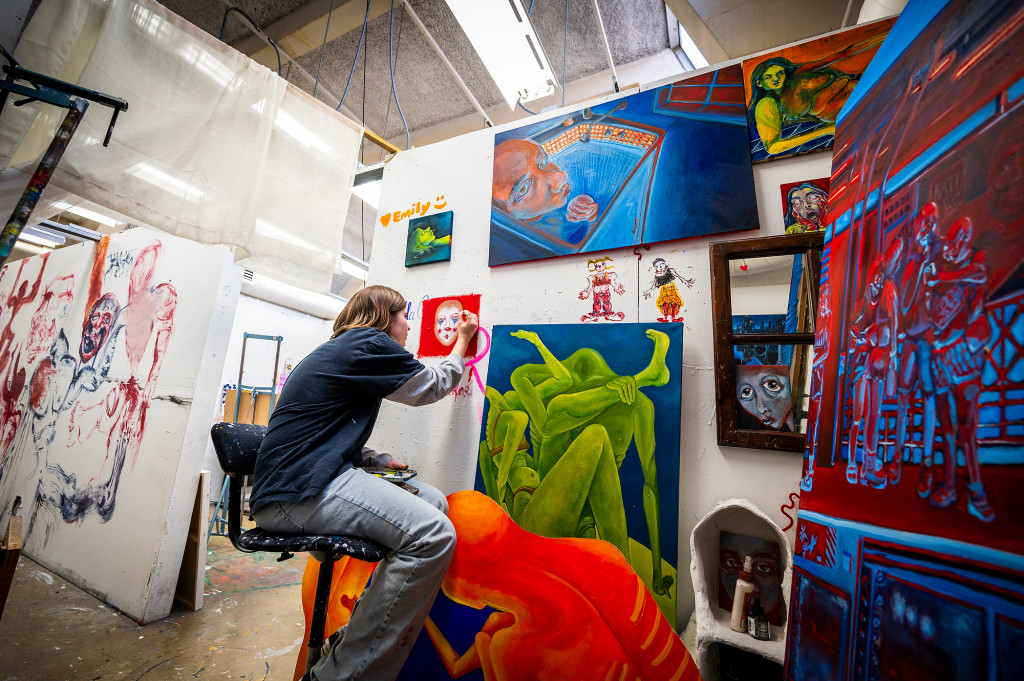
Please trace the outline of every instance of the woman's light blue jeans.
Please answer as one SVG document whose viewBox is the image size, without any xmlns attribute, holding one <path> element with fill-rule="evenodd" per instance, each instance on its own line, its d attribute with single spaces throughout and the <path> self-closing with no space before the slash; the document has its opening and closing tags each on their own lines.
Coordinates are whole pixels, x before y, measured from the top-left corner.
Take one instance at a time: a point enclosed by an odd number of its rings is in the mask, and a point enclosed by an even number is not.
<svg viewBox="0 0 1024 681">
<path fill-rule="evenodd" d="M 353 613 L 343 638 L 313 669 L 311 677 L 317 681 L 391 681 L 396 678 L 410 651 L 429 612 L 451 560 L 455 545 L 455 531 L 447 516 L 447 502 L 439 491 L 427 485 L 409 481 L 421 491 L 415 495 L 357 468 L 342 473 L 319 495 L 297 503 L 271 502 L 253 515 L 258 525 L 273 532 L 301 534 L 340 534 L 370 539 L 390 549 L 391 553 L 376 567 L 370 585 L 361 597 Z"/>
</svg>

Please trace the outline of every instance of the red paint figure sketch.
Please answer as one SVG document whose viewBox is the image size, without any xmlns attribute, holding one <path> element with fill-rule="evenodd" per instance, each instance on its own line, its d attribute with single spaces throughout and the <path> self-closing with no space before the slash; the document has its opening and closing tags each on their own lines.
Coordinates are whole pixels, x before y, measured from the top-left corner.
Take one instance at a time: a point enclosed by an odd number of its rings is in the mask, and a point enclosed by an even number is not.
<svg viewBox="0 0 1024 681">
<path fill-rule="evenodd" d="M 417 353 L 417 357 L 446 357 L 457 339 L 458 320 L 464 310 L 479 315 L 480 305 L 480 294 L 468 294 L 466 295 L 434 298 L 423 300 L 421 308 L 421 324 L 420 345 Z M 466 358 L 477 355 L 477 341 L 475 336 L 467 349 Z"/>
<path fill-rule="evenodd" d="M 588 269 L 587 288 L 580 292 L 579 299 L 584 300 L 593 297 L 593 308 L 591 312 L 580 317 L 582 322 L 597 321 L 602 318 L 611 321 L 622 321 L 626 315 L 622 312 L 613 312 L 611 296 L 613 291 L 620 296 L 625 293 L 625 289 L 618 281 L 618 275 L 610 271 L 614 267 L 610 263 L 613 258 L 607 257 L 587 260 Z"/>
</svg>

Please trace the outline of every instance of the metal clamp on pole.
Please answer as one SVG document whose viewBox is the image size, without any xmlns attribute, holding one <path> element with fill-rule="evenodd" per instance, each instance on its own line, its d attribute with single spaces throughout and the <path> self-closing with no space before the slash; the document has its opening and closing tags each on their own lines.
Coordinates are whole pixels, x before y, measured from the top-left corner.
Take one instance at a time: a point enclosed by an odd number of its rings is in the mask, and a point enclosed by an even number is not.
<svg viewBox="0 0 1024 681">
<path fill-rule="evenodd" d="M 49 180 L 67 147 L 91 101 L 114 108 L 103 144 L 108 146 L 119 112 L 127 109 L 128 104 L 125 100 L 101 93 L 21 68 L 12 55 L 0 46 L 0 52 L 8 63 L 1 68 L 6 76 L 0 83 L 0 115 L 11 92 L 23 96 L 21 100 L 14 102 L 14 106 L 20 106 L 33 101 L 40 101 L 69 110 L 7 222 L 0 235 L 0 267 L 6 262 Z M 30 85 L 22 85 L 15 81 L 24 81 Z"/>
</svg>

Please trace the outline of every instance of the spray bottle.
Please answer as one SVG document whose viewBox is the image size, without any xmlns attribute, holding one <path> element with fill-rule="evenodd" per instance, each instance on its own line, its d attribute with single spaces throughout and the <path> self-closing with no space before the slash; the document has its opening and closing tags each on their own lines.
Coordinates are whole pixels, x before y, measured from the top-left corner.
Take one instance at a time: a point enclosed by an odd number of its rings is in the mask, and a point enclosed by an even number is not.
<svg viewBox="0 0 1024 681">
<path fill-rule="evenodd" d="M 738 632 L 747 632 L 747 621 L 750 598 L 755 588 L 752 579 L 752 556 L 745 556 L 744 565 L 737 578 L 733 599 L 730 623 L 731 629 Z"/>
</svg>

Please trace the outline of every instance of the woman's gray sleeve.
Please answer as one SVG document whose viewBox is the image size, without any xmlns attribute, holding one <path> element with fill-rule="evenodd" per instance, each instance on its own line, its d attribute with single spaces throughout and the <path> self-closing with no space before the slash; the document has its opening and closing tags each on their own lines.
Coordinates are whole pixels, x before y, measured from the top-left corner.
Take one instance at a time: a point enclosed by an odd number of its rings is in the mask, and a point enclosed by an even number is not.
<svg viewBox="0 0 1024 681">
<path fill-rule="evenodd" d="M 358 467 L 386 467 L 394 457 L 388 453 L 378 452 L 368 447 L 364 446 L 361 451 L 359 456 Z"/>
<path fill-rule="evenodd" d="M 435 403 L 451 392 L 461 379 L 465 369 L 464 359 L 458 355 L 450 355 L 437 365 L 432 367 L 426 367 L 407 381 L 395 391 L 384 399 L 412 406 L 420 406 Z"/>
</svg>

